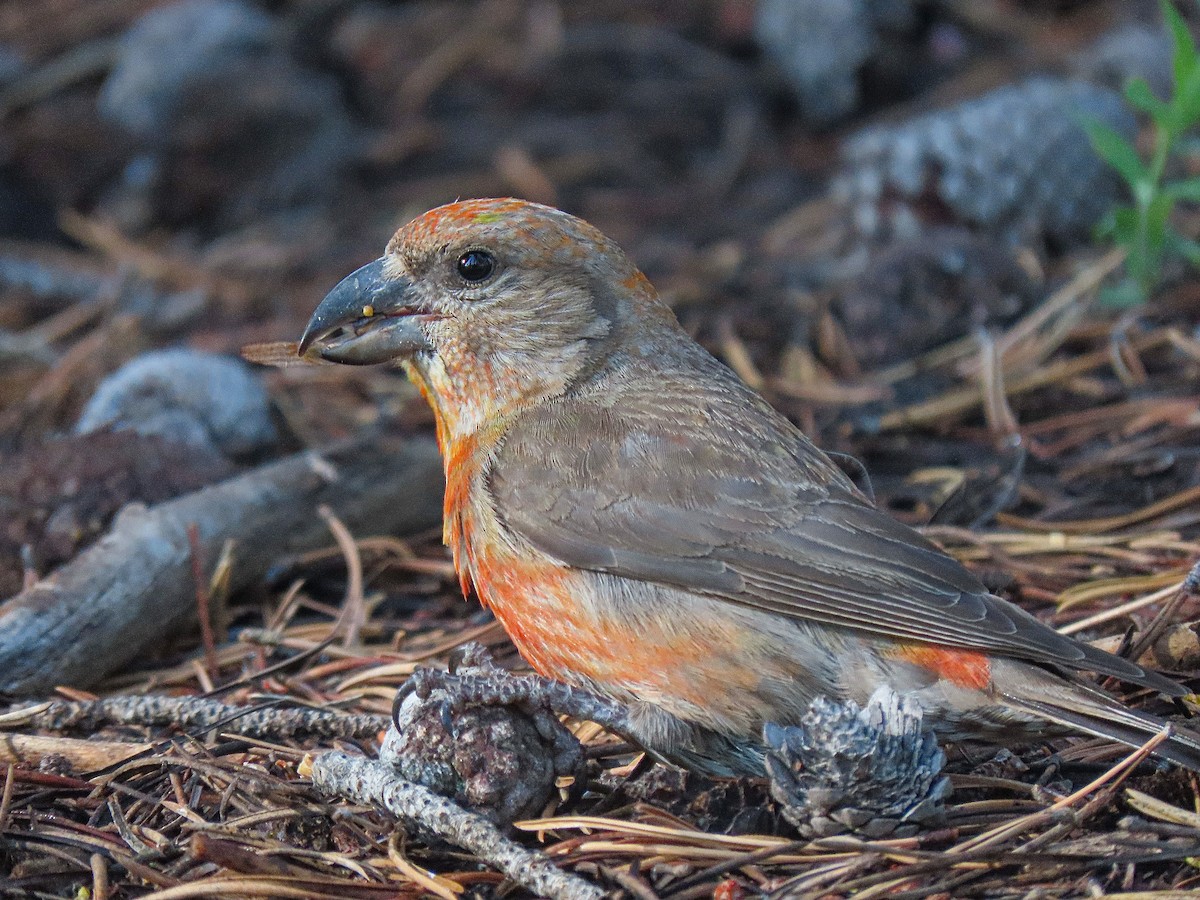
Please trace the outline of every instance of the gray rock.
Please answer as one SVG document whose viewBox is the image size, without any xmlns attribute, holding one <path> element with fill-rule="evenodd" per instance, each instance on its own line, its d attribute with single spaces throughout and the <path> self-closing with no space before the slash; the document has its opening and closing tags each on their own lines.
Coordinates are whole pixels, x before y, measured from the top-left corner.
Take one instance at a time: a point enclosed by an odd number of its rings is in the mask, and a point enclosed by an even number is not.
<svg viewBox="0 0 1200 900">
<path fill-rule="evenodd" d="M 756 10 L 754 32 L 757 42 L 786 79 L 800 106 L 801 115 L 813 125 L 828 125 L 853 112 L 859 104 L 859 73 L 867 63 L 885 56 L 907 40 L 917 22 L 913 0 L 760 0 Z"/>
<path fill-rule="evenodd" d="M 215 195 L 226 199 L 221 209 L 227 226 L 241 224 L 262 213 L 308 205 L 334 195 L 341 183 L 340 177 L 364 146 L 363 132 L 354 125 L 334 77 L 307 67 L 293 57 L 281 25 L 256 6 L 240 0 L 183 0 L 148 12 L 125 34 L 116 63 L 101 88 L 98 103 L 101 115 L 135 134 L 149 157 L 134 160 L 109 198 L 109 205 L 146 221 L 154 220 L 154 204 L 161 194 L 175 215 L 185 218 L 210 208 Z"/>
<path fill-rule="evenodd" d="M 1162 98 L 1169 96 L 1173 79 L 1171 63 L 1173 47 L 1170 37 L 1162 26 L 1129 21 L 1107 32 L 1088 48 L 1076 55 L 1072 61 L 1072 70 L 1081 77 L 1120 90 L 1132 79 L 1141 78 L 1147 81 L 1153 93 Z"/>
<path fill-rule="evenodd" d="M 133 359 L 101 382 L 85 407 L 74 429 L 79 435 L 103 429 L 129 430 L 195 446 L 211 446 L 228 456 L 243 456 L 271 445 L 277 438 L 267 393 L 250 367 L 236 359 L 181 348 L 147 353 Z"/>
<path fill-rule="evenodd" d="M 754 31 L 756 40 L 787 78 L 800 104 L 803 117 L 817 124 L 827 124 L 853 111 L 858 101 L 858 71 L 871 55 L 876 45 L 875 27 L 867 0 L 761 0 L 757 8 Z"/>
<path fill-rule="evenodd" d="M 149 11 L 124 35 L 118 60 L 99 92 L 99 109 L 104 116 L 150 142 L 159 139 L 173 127 L 183 96 L 199 85 L 222 77 L 222 70 L 252 57 L 274 55 L 272 20 L 259 9 L 237 0 L 186 0 Z"/>
<path fill-rule="evenodd" d="M 24 55 L 10 44 L 0 42 L 0 86 L 6 85 L 25 73 L 29 70 L 29 65 Z"/>
</svg>

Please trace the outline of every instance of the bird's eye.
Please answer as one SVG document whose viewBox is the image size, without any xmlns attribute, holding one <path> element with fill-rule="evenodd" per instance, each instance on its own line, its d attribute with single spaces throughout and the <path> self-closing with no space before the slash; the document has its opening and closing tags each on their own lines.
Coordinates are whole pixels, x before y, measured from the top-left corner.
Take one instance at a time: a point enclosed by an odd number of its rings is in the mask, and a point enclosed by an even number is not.
<svg viewBox="0 0 1200 900">
<path fill-rule="evenodd" d="M 486 280 L 493 272 L 495 268 L 495 259 L 490 253 L 480 250 L 469 250 L 459 257 L 456 268 L 459 275 L 466 281 L 476 283 Z"/>
</svg>

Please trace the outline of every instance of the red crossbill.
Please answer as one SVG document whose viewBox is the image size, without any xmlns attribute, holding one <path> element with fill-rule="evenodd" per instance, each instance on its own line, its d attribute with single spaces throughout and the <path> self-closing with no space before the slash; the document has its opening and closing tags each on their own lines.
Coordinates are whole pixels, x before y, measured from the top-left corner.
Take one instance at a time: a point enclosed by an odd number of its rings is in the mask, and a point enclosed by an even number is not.
<svg viewBox="0 0 1200 900">
<path fill-rule="evenodd" d="M 713 774 L 761 773 L 761 735 L 764 723 L 793 724 L 820 695 L 864 704 L 881 684 L 915 698 L 940 738 L 1003 741 L 1041 737 L 1056 725 L 1138 746 L 1165 724 L 1081 680 L 1079 670 L 1113 676 L 1178 698 L 1185 688 L 1153 671 L 1065 636 L 985 589 L 976 577 L 920 534 L 877 509 L 803 433 L 688 336 L 641 272 L 598 229 L 559 210 L 513 199 L 463 201 L 434 209 L 398 230 L 382 257 L 345 278 L 317 308 L 301 342 L 301 352 L 352 365 L 399 361 L 433 408 L 446 474 L 444 533 L 465 593 L 473 587 L 535 671 L 629 708 L 625 735 L 661 757 Z M 1200 738 L 1182 731 L 1160 746 L 1160 756 L 1200 770 Z"/>
</svg>

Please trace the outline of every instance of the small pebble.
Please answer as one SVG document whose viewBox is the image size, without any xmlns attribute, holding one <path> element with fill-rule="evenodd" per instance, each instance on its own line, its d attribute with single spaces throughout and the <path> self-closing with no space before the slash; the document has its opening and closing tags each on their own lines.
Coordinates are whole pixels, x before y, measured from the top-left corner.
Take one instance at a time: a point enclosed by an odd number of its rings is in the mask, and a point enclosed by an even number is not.
<svg viewBox="0 0 1200 900">
<path fill-rule="evenodd" d="M 1164 99 L 1171 94 L 1173 76 L 1171 67 L 1172 45 L 1170 38 L 1163 26 L 1134 22 L 1127 22 L 1105 33 L 1089 47 L 1076 55 L 1072 61 L 1072 70 L 1081 77 L 1121 91 L 1131 79 L 1140 78 L 1146 80 L 1154 94 Z"/>
</svg>

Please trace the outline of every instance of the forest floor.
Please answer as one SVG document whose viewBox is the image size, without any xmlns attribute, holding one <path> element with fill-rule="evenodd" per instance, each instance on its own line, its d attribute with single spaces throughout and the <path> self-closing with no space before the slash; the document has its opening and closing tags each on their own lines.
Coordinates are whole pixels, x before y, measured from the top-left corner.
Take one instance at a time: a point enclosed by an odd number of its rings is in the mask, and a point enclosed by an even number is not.
<svg viewBox="0 0 1200 900">
<path fill-rule="evenodd" d="M 1200 556 L 1200 282 L 1180 268 L 1143 305 L 1116 309 L 1098 295 L 1119 276 L 1122 255 L 1092 238 L 1095 204 L 1121 199 L 1120 187 L 1093 161 L 1059 96 L 1087 84 L 1086 109 L 1113 116 L 1111 78 L 1140 74 L 1159 85 L 1170 47 L 1153 41 L 1154 3 L 923 2 L 876 4 L 851 97 L 832 111 L 757 47 L 753 0 L 564 3 L 184 0 L 179 20 L 146 24 L 155 0 L 0 0 L 0 596 L 15 599 L 84 556 L 127 503 L 156 504 L 363 433 L 416 442 L 433 433 L 430 412 L 398 372 L 307 366 L 252 370 L 270 398 L 264 438 L 239 451 L 75 426 L 98 384 L 144 352 L 175 346 L 236 357 L 245 344 L 296 340 L 321 296 L 346 273 L 378 256 L 395 228 L 426 209 L 459 197 L 512 195 L 560 206 L 608 232 L 645 271 L 688 330 L 826 449 L 861 461 L 877 503 L 945 546 L 996 590 L 1053 626 L 1198 684 L 1200 592 L 1189 575 Z M 420 665 L 443 667 L 457 646 L 479 640 L 508 668 L 523 666 L 499 624 L 461 592 L 434 520 L 402 535 L 353 532 L 330 515 L 317 547 L 280 555 L 251 583 L 227 589 L 241 549 L 194 555 L 195 590 L 182 624 L 91 680 L 66 677 L 37 692 L 15 690 L 0 738 L 0 894 L 33 897 L 276 897 L 493 896 L 521 890 L 485 860 L 368 804 L 343 803 L 313 790 L 310 757 L 333 747 L 375 755 L 380 734 L 255 736 L 226 721 L 50 727 L 22 712 L 33 702 L 158 695 L 269 709 L 329 709 L 386 723 L 397 687 Z M 1102 740 L 1064 739 L 1017 747 L 949 746 L 946 767 L 954 787 L 941 824 L 911 836 L 800 838 L 759 780 L 712 781 L 641 761 L 632 749 L 588 723 L 574 723 L 588 766 L 507 834 L 607 893 L 631 897 L 1181 897 L 1200 886 L 1200 783 Z M 224 387 L 199 381 L 186 388 L 228 407 Z M 440 503 L 436 474 L 405 489 Z M 1163 715 L 1172 709 L 1143 690 L 1125 698 Z M 1195 174 L 1200 154 L 1192 144 L 1176 163 Z M 1185 211 L 1178 227 L 1194 235 L 1200 219 Z M 1051 82 L 1047 101 L 1029 78 Z"/>
</svg>

